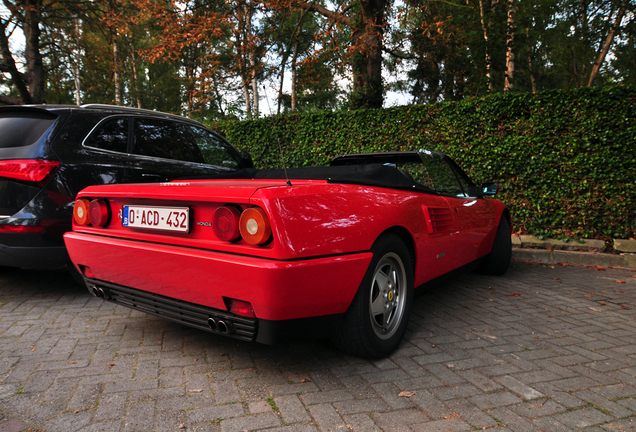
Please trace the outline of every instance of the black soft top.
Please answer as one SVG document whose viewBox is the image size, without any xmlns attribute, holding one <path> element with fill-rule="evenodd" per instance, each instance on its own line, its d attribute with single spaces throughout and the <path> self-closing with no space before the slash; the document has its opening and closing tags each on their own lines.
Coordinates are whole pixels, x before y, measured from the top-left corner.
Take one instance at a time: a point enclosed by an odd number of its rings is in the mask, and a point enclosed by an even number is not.
<svg viewBox="0 0 636 432">
<path fill-rule="evenodd" d="M 376 163 L 337 165 L 325 167 L 288 168 L 286 175 L 284 169 L 261 170 L 252 168 L 244 169 L 238 171 L 211 176 L 182 177 L 178 180 L 212 179 L 289 179 L 293 185 L 293 180 L 325 180 L 330 183 L 353 184 L 410 190 L 432 193 L 437 193 L 415 182 L 410 175 L 390 165 Z"/>
</svg>

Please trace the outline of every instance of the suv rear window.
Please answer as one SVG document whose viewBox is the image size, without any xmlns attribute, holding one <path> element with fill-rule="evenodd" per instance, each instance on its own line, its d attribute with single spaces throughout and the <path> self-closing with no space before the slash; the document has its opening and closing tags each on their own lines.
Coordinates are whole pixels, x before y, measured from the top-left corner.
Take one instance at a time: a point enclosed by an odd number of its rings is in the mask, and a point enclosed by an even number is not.
<svg viewBox="0 0 636 432">
<path fill-rule="evenodd" d="M 56 118 L 46 114 L 40 115 L 36 113 L 2 113 L 0 117 L 0 148 L 23 147 L 33 144 L 39 140 L 51 127 L 55 123 Z"/>
</svg>

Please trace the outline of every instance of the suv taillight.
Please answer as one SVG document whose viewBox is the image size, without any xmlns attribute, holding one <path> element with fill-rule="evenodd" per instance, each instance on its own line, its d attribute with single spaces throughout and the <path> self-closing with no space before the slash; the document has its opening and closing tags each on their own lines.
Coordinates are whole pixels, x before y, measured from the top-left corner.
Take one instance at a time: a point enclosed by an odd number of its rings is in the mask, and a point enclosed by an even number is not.
<svg viewBox="0 0 636 432">
<path fill-rule="evenodd" d="M 8 160 L 0 161 L 0 177 L 32 182 L 41 182 L 48 178 L 60 165 L 60 162 L 56 161 L 38 160 Z"/>
</svg>

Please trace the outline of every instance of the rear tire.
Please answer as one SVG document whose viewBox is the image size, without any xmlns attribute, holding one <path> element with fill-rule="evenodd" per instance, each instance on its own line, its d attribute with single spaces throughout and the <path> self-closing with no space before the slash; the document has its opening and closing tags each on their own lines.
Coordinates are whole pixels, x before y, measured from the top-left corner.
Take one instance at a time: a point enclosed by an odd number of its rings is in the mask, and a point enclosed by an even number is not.
<svg viewBox="0 0 636 432">
<path fill-rule="evenodd" d="M 383 358 L 392 353 L 402 340 L 408 324 L 413 298 L 413 272 L 410 255 L 403 241 L 395 234 L 386 234 L 378 239 L 372 249 L 373 257 L 360 286 L 344 318 L 341 326 L 334 338 L 335 344 L 344 351 L 363 358 Z"/>
<path fill-rule="evenodd" d="M 478 269 L 479 272 L 488 275 L 503 275 L 507 270 L 510 264 L 512 244 L 509 224 L 506 217 L 502 215 L 490 254 L 486 258 L 486 260 L 482 263 Z"/>
</svg>

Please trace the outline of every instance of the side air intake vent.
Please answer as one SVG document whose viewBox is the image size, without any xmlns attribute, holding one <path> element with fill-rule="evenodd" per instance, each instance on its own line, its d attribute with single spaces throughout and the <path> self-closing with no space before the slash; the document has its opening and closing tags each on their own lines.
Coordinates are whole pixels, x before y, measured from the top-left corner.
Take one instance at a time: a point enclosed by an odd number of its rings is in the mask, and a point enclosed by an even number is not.
<svg viewBox="0 0 636 432">
<path fill-rule="evenodd" d="M 453 230 L 453 217 L 450 209 L 442 207 L 423 207 L 423 208 L 429 233 L 430 234 L 445 232 Z"/>
</svg>

